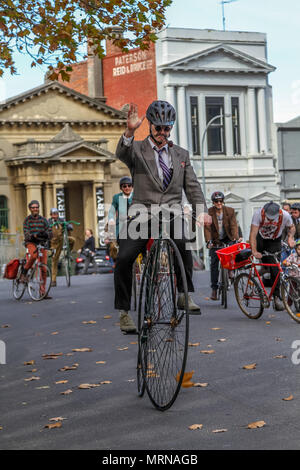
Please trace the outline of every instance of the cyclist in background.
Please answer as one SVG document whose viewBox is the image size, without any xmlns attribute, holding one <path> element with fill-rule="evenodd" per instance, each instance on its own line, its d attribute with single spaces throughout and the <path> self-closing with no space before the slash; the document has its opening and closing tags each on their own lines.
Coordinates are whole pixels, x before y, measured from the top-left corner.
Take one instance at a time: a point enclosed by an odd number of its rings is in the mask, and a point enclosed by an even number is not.
<svg viewBox="0 0 300 470">
<path fill-rule="evenodd" d="M 118 240 L 119 234 L 122 228 L 122 222 L 127 221 L 128 211 L 129 207 L 132 201 L 133 193 L 133 186 L 131 177 L 125 176 L 120 179 L 119 184 L 121 192 L 114 195 L 113 197 L 111 206 L 108 215 L 108 225 L 111 232 L 115 227 L 115 239 Z"/>
<path fill-rule="evenodd" d="M 33 199 L 28 205 L 31 214 L 26 217 L 23 224 L 23 228 L 25 244 L 28 254 L 26 263 L 22 269 L 22 272 L 20 280 L 22 282 L 26 282 L 26 276 L 28 271 L 32 266 L 37 258 L 38 252 L 36 245 L 40 243 L 45 245 L 52 237 L 52 231 L 48 223 L 47 219 L 39 214 L 40 206 L 39 201 Z M 42 248 L 42 263 L 47 264 L 47 250 Z M 45 290 L 46 279 L 43 278 L 43 282 L 41 288 Z M 44 298 L 51 298 L 49 295 Z"/>
<path fill-rule="evenodd" d="M 78 253 L 81 253 L 85 255 L 84 269 L 83 274 L 88 274 L 88 268 L 90 263 L 94 264 L 93 265 L 95 275 L 97 272 L 97 264 L 95 260 L 95 238 L 94 238 L 92 229 L 86 229 L 85 232 L 85 242 L 83 246 L 79 251 L 78 249 Z"/>
<path fill-rule="evenodd" d="M 298 202 L 291 204 L 291 214 L 294 226 L 295 226 L 295 238 L 297 241 L 300 237 L 300 203 Z"/>
<path fill-rule="evenodd" d="M 250 237 L 250 243 L 253 256 L 258 259 L 262 259 L 262 263 L 267 263 L 274 264 L 274 258 L 271 256 L 263 256 L 261 252 L 266 251 L 270 253 L 281 252 L 281 246 L 282 234 L 285 227 L 287 227 L 287 242 L 291 249 L 294 247 L 295 243 L 294 239 L 295 229 L 292 219 L 289 213 L 284 210 L 280 209 L 279 204 L 270 201 L 254 213 L 251 224 Z M 284 309 L 279 296 L 279 283 L 277 283 L 274 292 L 274 309 L 280 311 Z M 278 267 L 270 267 L 271 282 L 274 284 L 278 271 Z"/>
<path fill-rule="evenodd" d="M 50 211 L 50 218 L 47 220 L 52 229 L 53 237 L 51 240 L 50 245 L 51 249 L 56 250 L 52 258 L 52 274 L 51 287 L 56 287 L 56 281 L 58 266 L 59 258 L 62 250 L 63 244 L 63 219 L 59 219 L 59 213 L 57 208 L 52 208 Z M 75 238 L 70 235 L 69 234 L 73 229 L 72 224 L 69 224 L 67 228 L 68 229 L 68 235 L 70 251 L 72 251 L 75 243 Z"/>
<path fill-rule="evenodd" d="M 209 254 L 210 258 L 211 294 L 210 298 L 213 300 L 218 300 L 217 294 L 219 274 L 219 260 L 216 251 L 224 244 L 229 244 L 237 240 L 240 241 L 238 224 L 236 219 L 235 210 L 232 208 L 224 205 L 224 194 L 220 191 L 216 191 L 212 193 L 211 198 L 213 206 L 208 209 L 208 213 L 212 218 L 212 225 L 204 227 L 205 242 L 207 242 L 207 246 L 210 250 Z"/>
</svg>

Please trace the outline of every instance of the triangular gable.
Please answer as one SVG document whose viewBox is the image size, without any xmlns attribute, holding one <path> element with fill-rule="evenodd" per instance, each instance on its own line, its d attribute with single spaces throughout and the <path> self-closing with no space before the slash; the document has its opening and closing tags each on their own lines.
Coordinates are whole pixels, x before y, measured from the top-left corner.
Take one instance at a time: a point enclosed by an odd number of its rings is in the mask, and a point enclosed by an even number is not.
<svg viewBox="0 0 300 470">
<path fill-rule="evenodd" d="M 159 68 L 161 71 L 168 70 L 199 71 L 209 72 L 210 71 L 218 72 L 229 71 L 240 72 L 269 73 L 277 69 L 266 62 L 265 62 L 227 45 L 219 44 L 219 45 L 209 48 L 185 57 L 160 66 Z"/>
<path fill-rule="evenodd" d="M 225 200 L 226 204 L 231 203 L 241 203 L 245 202 L 245 199 L 240 197 L 235 194 L 231 192 L 226 194 L 225 195 Z"/>
<path fill-rule="evenodd" d="M 28 90 L 23 93 L 10 98 L 3 103 L 0 104 L 0 115 L 1 117 L 1 112 L 12 107 L 24 102 L 28 100 L 32 100 L 35 96 L 41 96 L 41 94 L 45 94 L 52 90 L 54 90 L 61 94 L 65 95 L 81 102 L 88 105 L 90 108 L 94 108 L 102 111 L 106 114 L 112 117 L 121 119 L 126 117 L 123 112 L 109 106 L 104 103 L 105 98 L 103 101 L 97 99 L 91 98 L 76 91 L 70 88 L 65 86 L 59 82 L 55 81 L 56 82 L 47 82 L 35 88 Z"/>
<path fill-rule="evenodd" d="M 271 201 L 280 201 L 280 196 L 274 194 L 269 192 L 263 192 L 251 198 L 250 197 L 250 201 L 255 202 L 266 202 L 264 203 Z"/>
</svg>

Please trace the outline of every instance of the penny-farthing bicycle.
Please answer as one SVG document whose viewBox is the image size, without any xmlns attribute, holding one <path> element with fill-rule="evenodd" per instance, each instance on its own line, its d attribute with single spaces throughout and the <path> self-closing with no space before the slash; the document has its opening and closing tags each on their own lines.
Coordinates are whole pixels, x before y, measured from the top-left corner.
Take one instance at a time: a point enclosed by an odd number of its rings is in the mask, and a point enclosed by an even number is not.
<svg viewBox="0 0 300 470">
<path fill-rule="evenodd" d="M 163 231 L 160 227 L 158 238 L 154 240 L 148 255 L 143 272 L 140 290 L 138 309 L 138 328 L 139 340 L 137 368 L 138 395 L 142 396 L 146 390 L 151 401 L 156 408 L 163 411 L 171 407 L 178 395 L 184 374 L 187 356 L 189 329 L 188 294 L 184 265 L 179 251 L 173 240 L 163 237 Z M 181 276 L 185 302 L 182 310 L 177 308 L 178 286 L 177 279 Z"/>
</svg>

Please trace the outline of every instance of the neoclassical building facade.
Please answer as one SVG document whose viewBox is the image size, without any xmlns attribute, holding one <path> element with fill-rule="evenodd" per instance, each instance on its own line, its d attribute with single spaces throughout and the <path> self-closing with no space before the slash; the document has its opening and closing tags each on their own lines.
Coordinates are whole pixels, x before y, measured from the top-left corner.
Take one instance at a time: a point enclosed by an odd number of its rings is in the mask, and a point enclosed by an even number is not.
<svg viewBox="0 0 300 470">
<path fill-rule="evenodd" d="M 3 219 L 12 233 L 22 229 L 23 220 L 28 213 L 27 203 L 33 199 L 40 200 L 42 215 L 49 217 L 51 207 L 57 207 L 62 217 L 79 222 L 81 226 L 74 226 L 74 234 L 76 238 L 76 248 L 82 246 L 84 239 L 84 229 L 91 228 L 99 240 L 104 222 L 104 203 L 110 204 L 114 193 L 119 191 L 118 181 L 121 176 L 128 173 L 128 169 L 121 163 L 116 161 L 114 153 L 118 140 L 125 127 L 126 119 L 124 113 L 105 104 L 105 99 L 88 97 L 56 82 L 47 82 L 42 85 L 10 99 L 0 106 L 0 194 L 4 203 L 6 213 L 2 210 Z"/>
<path fill-rule="evenodd" d="M 222 31 L 175 28 L 166 28 L 159 35 L 156 47 L 157 81 L 158 97 L 169 101 L 176 107 L 178 119 L 172 137 L 175 142 L 188 149 L 200 182 L 205 179 L 204 187 L 208 203 L 211 203 L 210 196 L 213 191 L 220 190 L 225 193 L 226 204 L 233 206 L 236 210 L 245 237 L 248 237 L 252 213 L 270 199 L 280 201 L 280 179 L 277 162 L 275 126 L 273 122 L 272 99 L 272 89 L 268 81 L 268 75 L 276 69 L 267 61 L 267 42 L 266 35 L 262 33 Z"/>
</svg>

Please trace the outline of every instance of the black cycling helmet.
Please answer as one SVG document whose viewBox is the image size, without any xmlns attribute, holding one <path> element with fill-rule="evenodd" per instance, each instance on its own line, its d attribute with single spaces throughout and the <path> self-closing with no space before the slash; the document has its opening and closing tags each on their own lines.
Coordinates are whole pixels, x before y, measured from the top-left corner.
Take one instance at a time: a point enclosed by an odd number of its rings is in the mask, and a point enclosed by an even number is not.
<svg viewBox="0 0 300 470">
<path fill-rule="evenodd" d="M 300 204 L 299 202 L 295 202 L 297 203 L 293 203 L 291 206 L 291 209 L 294 210 L 300 210 Z"/>
<path fill-rule="evenodd" d="M 154 125 L 173 126 L 175 122 L 176 118 L 176 112 L 174 108 L 171 104 L 166 101 L 162 101 L 158 100 L 159 101 L 153 101 L 149 106 L 146 112 L 146 116 L 149 121 Z"/>
<path fill-rule="evenodd" d="M 212 193 L 211 198 L 211 199 L 213 202 L 219 200 L 224 200 L 225 196 L 224 195 L 221 191 L 216 191 Z"/>
<path fill-rule="evenodd" d="M 132 178 L 128 176 L 125 176 L 121 178 L 119 182 L 119 184 L 120 188 L 121 188 L 123 184 L 131 184 L 132 186 Z"/>
</svg>

